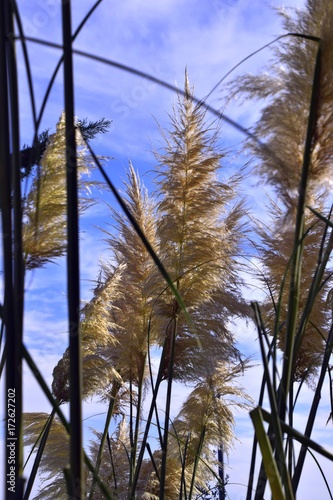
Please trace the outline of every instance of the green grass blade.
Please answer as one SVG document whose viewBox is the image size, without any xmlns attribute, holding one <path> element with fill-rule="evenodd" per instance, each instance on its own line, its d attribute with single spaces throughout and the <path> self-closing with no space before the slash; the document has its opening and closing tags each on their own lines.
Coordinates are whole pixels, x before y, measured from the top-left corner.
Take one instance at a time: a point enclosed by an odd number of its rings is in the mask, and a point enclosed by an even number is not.
<svg viewBox="0 0 333 500">
<path fill-rule="evenodd" d="M 266 473 L 270 486 L 274 500 L 285 500 L 282 484 L 279 471 L 273 455 L 273 451 L 269 440 L 264 428 L 261 409 L 258 407 L 250 412 L 250 416 L 254 427 L 257 439 L 258 440 L 262 456 Z"/>
</svg>

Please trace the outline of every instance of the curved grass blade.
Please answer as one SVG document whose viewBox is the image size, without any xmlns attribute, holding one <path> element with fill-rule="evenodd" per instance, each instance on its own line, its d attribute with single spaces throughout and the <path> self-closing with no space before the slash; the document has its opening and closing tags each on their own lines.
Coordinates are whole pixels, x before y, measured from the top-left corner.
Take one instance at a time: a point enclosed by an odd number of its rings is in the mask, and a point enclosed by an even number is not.
<svg viewBox="0 0 333 500">
<path fill-rule="evenodd" d="M 37 111 L 33 112 L 35 128 L 33 143 L 37 138 L 38 134 L 38 130 L 43 116 L 46 105 L 55 80 L 61 65 L 63 61 L 63 57 L 62 55 L 57 64 L 50 80 L 43 99 L 42 102 L 38 117 L 37 116 L 36 112 Z M 73 43 L 82 29 L 93 13 L 103 0 L 97 0 L 87 13 L 77 28 L 72 36 L 72 41 Z M 15 37 L 22 40 L 22 44 L 29 40 L 29 37 L 24 36 L 23 28 L 18 10 L 17 11 L 17 20 L 19 29 L 20 37 Z M 25 60 L 26 70 L 30 73 L 30 66 L 28 56 L 24 56 Z M 30 84 L 29 82 L 30 95 L 32 100 L 33 95 L 32 84 L 32 79 L 31 81 L 31 90 L 30 88 Z M 63 46 L 59 45 L 56 45 L 57 48 L 63 49 Z M 16 7 L 16 1 L 15 4 Z"/>
<path fill-rule="evenodd" d="M 32 74 L 31 69 L 27 47 L 26 42 L 24 35 L 23 26 L 19 10 L 17 6 L 16 0 L 14 0 L 12 3 L 15 16 L 22 45 L 23 57 L 28 81 L 28 85 L 30 98 L 34 125 L 36 134 L 38 129 L 37 124 L 37 117 L 35 99 L 33 87 Z"/>
<path fill-rule="evenodd" d="M 73 49 L 73 53 L 78 55 L 116 68 L 143 78 L 159 85 L 180 95 L 186 96 L 186 92 L 179 88 L 147 73 L 121 63 L 77 49 Z M 202 99 L 199 99 L 193 96 L 193 102 L 202 106 L 208 111 L 218 118 L 222 119 L 227 123 L 244 135 L 254 140 L 258 146 L 269 152 L 270 152 L 266 145 L 260 141 L 261 140 L 238 123 L 223 113 L 222 113 L 211 106 L 202 102 Z M 34 37 L 24 36 L 25 40 L 35 43 L 58 49 L 63 50 L 63 46 L 60 44 L 43 40 Z M 276 160 L 275 155 L 271 152 Z M 60 61 L 59 61 L 59 68 L 61 63 Z"/>
<path fill-rule="evenodd" d="M 317 459 L 313 453 L 312 454 L 311 450 L 308 450 L 314 461 L 315 461 L 318 468 L 321 474 L 326 486 L 328 494 L 329 494 L 331 500 L 333 500 L 333 496 L 330 488 L 325 474 Z"/>
<path fill-rule="evenodd" d="M 282 39 L 288 37 L 298 37 L 311 40 L 313 41 L 320 42 L 320 38 L 312 36 L 299 34 L 295 33 L 286 33 L 288 34 L 280 35 L 270 42 L 262 46 L 258 49 L 254 51 L 243 59 L 229 70 L 217 83 L 205 97 L 202 101 L 206 101 L 211 95 L 226 79 L 231 73 L 245 62 L 254 56 L 277 42 Z"/>
</svg>

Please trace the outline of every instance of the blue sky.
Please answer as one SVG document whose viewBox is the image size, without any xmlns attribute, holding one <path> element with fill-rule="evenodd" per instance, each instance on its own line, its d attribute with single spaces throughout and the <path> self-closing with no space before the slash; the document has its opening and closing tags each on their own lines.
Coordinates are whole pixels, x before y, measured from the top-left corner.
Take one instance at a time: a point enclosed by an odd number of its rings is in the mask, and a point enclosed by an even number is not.
<svg viewBox="0 0 333 500">
<path fill-rule="evenodd" d="M 74 47 L 142 70 L 181 88 L 184 80 L 184 69 L 188 67 L 190 81 L 195 87 L 195 95 L 200 98 L 208 94 L 218 81 L 236 64 L 251 53 L 281 34 L 281 24 L 271 5 L 280 6 L 279 2 L 273 4 L 260 0 L 215 0 L 204 2 L 197 0 L 131 0 L 119 2 L 105 0 L 95 12 L 75 42 Z M 151 188 L 151 172 L 155 163 L 153 150 L 161 147 L 161 136 L 156 123 L 167 129 L 175 94 L 152 83 L 112 67 L 77 56 L 75 60 L 75 99 L 76 115 L 81 118 L 98 119 L 102 117 L 112 120 L 110 132 L 94 141 L 95 152 L 114 158 L 107 163 L 107 172 L 120 190 L 129 159 L 140 173 L 146 185 Z M 64 258 L 27 276 L 25 339 L 32 355 L 50 384 L 52 380 L 52 370 L 67 346 L 66 299 L 66 271 Z M 102 202 L 83 217 L 81 242 L 82 298 L 88 299 L 99 268 L 98 257 L 109 258 L 102 233 L 96 228 L 110 222 L 108 210 L 104 202 L 113 203 L 112 196 L 106 192 L 97 194 Z M 38 1 L 32 0 L 28 2 L 22 0 L 18 2 L 26 35 L 61 44 L 61 0 Z M 246 483 L 252 436 L 252 425 L 247 412 L 241 412 L 236 418 L 236 434 L 239 440 L 229 458 L 230 483 Z M 48 83 L 60 54 L 58 49 L 28 43 L 37 109 L 41 103 Z M 249 127 L 258 117 L 258 104 L 230 102 L 225 110 L 220 91 L 216 90 L 207 101 L 217 109 L 224 109 L 225 113 L 245 127 Z M 19 49 L 21 136 L 22 144 L 31 142 L 33 134 L 33 123 L 25 73 Z M 62 70 L 60 70 L 48 102 L 39 131 L 49 128 L 53 131 L 63 109 Z M 226 164 L 226 176 L 241 167 L 244 159 L 238 156 L 237 151 L 243 136 L 225 123 L 221 135 L 221 145 L 231 152 Z M 308 463 L 299 499 L 328 498 L 317 470 L 312 463 Z M 46 399 L 26 369 L 24 411 L 50 411 Z M 235 327 L 238 343 L 255 361 L 259 359 L 255 331 L 252 326 L 239 322 Z M 261 213 L 264 205 L 264 192 L 250 180 L 245 188 L 249 204 L 254 215 Z M 255 73 L 267 63 L 271 55 L 268 49 L 252 58 L 234 72 L 233 76 L 248 72 Z M 260 369 L 259 363 L 240 381 L 253 398 L 257 398 Z M 73 32 L 94 2 L 86 0 L 74 0 L 72 4 Z M 331 431 L 324 426 L 329 410 L 326 404 L 319 419 L 317 435 L 323 445 L 329 446 Z M 245 498 L 245 486 L 229 485 L 228 494 L 232 500 Z M 85 417 L 101 411 L 101 406 L 94 402 L 85 405 Z M 184 395 L 182 388 L 176 387 L 173 411 L 181 402 Z M 300 0 L 290 0 L 284 5 L 300 7 L 304 2 Z M 303 409 L 311 394 L 305 391 Z M 300 426 L 304 419 L 304 414 L 299 412 Z M 90 419 L 89 426 L 98 421 Z M 254 292 L 248 291 L 249 299 Z"/>
</svg>

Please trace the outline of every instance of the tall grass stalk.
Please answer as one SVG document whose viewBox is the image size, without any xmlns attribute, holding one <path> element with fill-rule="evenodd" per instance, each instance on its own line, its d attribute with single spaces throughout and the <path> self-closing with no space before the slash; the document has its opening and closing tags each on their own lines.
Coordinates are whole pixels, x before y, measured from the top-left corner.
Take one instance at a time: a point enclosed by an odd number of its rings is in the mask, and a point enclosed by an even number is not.
<svg viewBox="0 0 333 500">
<path fill-rule="evenodd" d="M 75 499 L 80 500 L 84 495 L 84 484 L 82 452 L 82 371 L 80 325 L 80 282 L 79 249 L 78 196 L 78 177 L 74 114 L 74 94 L 71 15 L 71 4 L 70 0 L 62 4 L 63 47 L 64 55 L 64 91 L 66 126 L 66 170 L 67 192 L 67 269 L 69 332 L 70 380 L 70 423 L 71 427 L 70 438 L 70 472 L 72 484 L 72 495 Z"/>
<path fill-rule="evenodd" d="M 264 429 L 261 410 L 258 406 L 256 409 L 251 411 L 250 414 L 262 454 L 264 467 L 269 481 L 272 493 L 274 499 L 279 500 L 283 500 L 285 499 L 292 500 L 294 495 L 290 495 L 290 489 L 285 497 L 283 490 L 283 486 L 280 474 L 270 441 Z M 255 499 L 258 496 L 257 493 Z"/>
<path fill-rule="evenodd" d="M 302 174 L 299 189 L 299 194 L 295 228 L 295 235 L 293 257 L 291 268 L 291 274 L 290 289 L 286 330 L 287 331 L 281 380 L 281 389 L 279 393 L 279 417 L 284 421 L 287 404 L 287 397 L 292 383 L 293 375 L 293 362 L 295 358 L 294 347 L 299 307 L 299 301 L 302 267 L 302 263 L 305 223 L 306 193 L 310 167 L 312 147 L 316 124 L 321 71 L 321 48 L 319 43 L 315 64 L 311 98 L 306 139 L 304 152 Z"/>
<path fill-rule="evenodd" d="M 273 426 L 279 423 L 274 415 L 279 415 L 280 421 L 285 421 L 287 407 L 289 402 L 289 422 L 292 426 L 293 414 L 293 387 L 296 362 L 299 349 L 295 349 L 295 345 L 300 348 L 300 342 L 294 343 L 298 327 L 299 307 L 299 301 L 303 260 L 303 251 L 305 232 L 305 213 L 307 196 L 306 192 L 309 175 L 312 149 L 317 117 L 318 100 L 321 71 L 321 49 L 319 44 L 316 56 L 307 130 L 304 149 L 303 164 L 300 180 L 299 191 L 291 265 L 291 273 L 289 289 L 289 297 L 286 322 L 286 333 L 281 380 L 278 391 L 278 408 L 271 407 L 273 416 Z M 282 475 L 285 488 L 289 491 L 290 485 L 290 477 L 292 470 L 292 441 L 288 440 L 289 446 L 289 471 Z M 262 498 L 266 476 L 262 465 L 258 478 L 256 499 Z M 276 448 L 276 459 L 279 463 L 284 462 L 284 456 L 280 440 L 276 443 L 280 443 L 280 449 Z M 306 323 L 310 311 L 306 308 Z M 280 319 L 276 318 L 275 325 L 279 324 Z M 265 374 L 268 367 L 264 366 Z"/>
<path fill-rule="evenodd" d="M 0 13 L 0 106 L 1 110 L 0 125 L 0 196 L 1 204 L 4 282 L 4 320 L 6 336 L 5 352 L 6 360 L 6 436 L 15 439 L 15 455 L 16 459 L 14 475 L 15 491 L 19 498 L 23 493 L 23 479 L 22 475 L 23 457 L 22 424 L 22 355 L 21 351 L 23 314 L 23 287 L 22 234 L 22 221 L 20 187 L 19 150 L 19 132 L 18 99 L 15 46 L 11 37 L 13 30 L 13 14 L 11 2 L 1 2 Z M 6 478 L 13 477 L 11 466 L 8 443 L 6 438 L 5 447 Z M 7 481 L 4 481 L 5 491 L 5 498 L 10 498 L 12 494 L 8 487 Z M 14 203 L 14 210 L 12 218 L 12 187 L 17 198 Z M 15 404 L 14 419 L 9 411 L 9 403 Z"/>
</svg>

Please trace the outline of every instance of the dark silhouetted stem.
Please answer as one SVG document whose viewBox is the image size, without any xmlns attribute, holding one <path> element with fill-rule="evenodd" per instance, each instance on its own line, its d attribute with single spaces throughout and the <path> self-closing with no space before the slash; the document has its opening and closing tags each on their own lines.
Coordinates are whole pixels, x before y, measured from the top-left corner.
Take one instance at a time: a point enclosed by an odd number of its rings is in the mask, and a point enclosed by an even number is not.
<svg viewBox="0 0 333 500">
<path fill-rule="evenodd" d="M 23 458 L 22 425 L 22 354 L 21 350 L 22 338 L 23 288 L 22 239 L 21 228 L 21 202 L 19 172 L 19 161 L 18 156 L 19 144 L 18 91 L 17 84 L 16 61 L 13 39 L 13 19 L 12 6 L 9 0 L 1 1 L 0 10 L 0 161 L 0 188 L 2 227 L 4 283 L 4 318 L 6 337 L 6 388 L 5 397 L 6 419 L 5 458 L 6 464 L 6 478 L 13 478 L 14 490 L 9 489 L 7 480 L 3 482 L 6 488 L 5 498 L 22 498 L 23 490 L 22 464 Z M 11 460 L 15 455 L 15 463 Z M 14 209 L 12 218 L 12 206 Z"/>
<path fill-rule="evenodd" d="M 68 237 L 67 264 L 69 327 L 70 380 L 70 468 L 73 497 L 78 500 L 82 498 L 83 492 L 82 428 L 82 410 L 81 406 L 82 392 L 81 352 L 79 323 L 80 301 L 79 268 L 79 249 L 78 232 L 79 228 L 78 217 L 78 196 L 77 163 L 74 115 L 74 93 L 71 25 L 71 4 L 69 0 L 62 3 L 63 40 L 64 60 L 64 87 L 66 130 L 66 165 L 67 187 L 67 233 Z"/>
</svg>

